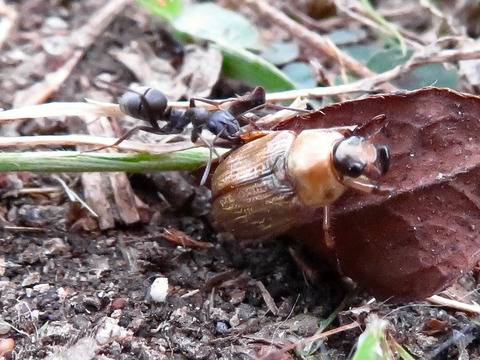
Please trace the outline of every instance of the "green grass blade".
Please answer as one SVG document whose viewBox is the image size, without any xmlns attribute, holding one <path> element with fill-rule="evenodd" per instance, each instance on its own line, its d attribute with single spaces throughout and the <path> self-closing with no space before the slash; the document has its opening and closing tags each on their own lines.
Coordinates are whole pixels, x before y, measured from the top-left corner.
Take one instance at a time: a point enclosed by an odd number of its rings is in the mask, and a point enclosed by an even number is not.
<svg viewBox="0 0 480 360">
<path fill-rule="evenodd" d="M 384 320 L 376 319 L 368 324 L 366 330 L 359 337 L 357 345 L 357 349 L 352 359 L 353 360 L 390 360 L 392 359 L 390 350 L 386 341 L 386 327 L 388 323 Z"/>
<path fill-rule="evenodd" d="M 161 155 L 153 155 L 142 153 L 85 153 L 74 151 L 13 152 L 0 153 L 0 171 L 27 171 L 50 172 L 94 172 L 113 171 L 140 172 L 156 170 L 161 171 L 186 170 L 193 170 L 209 161 L 210 156 L 209 149 L 205 148 L 197 148 Z M 227 149 L 216 149 L 221 153 L 225 153 Z"/>
<path fill-rule="evenodd" d="M 389 22 L 374 9 L 369 0 L 361 0 L 362 5 L 375 22 L 376 22 L 396 38 L 399 43 L 403 56 L 406 56 L 407 50 L 405 39 L 399 31 L 396 26 L 395 26 Z"/>
</svg>

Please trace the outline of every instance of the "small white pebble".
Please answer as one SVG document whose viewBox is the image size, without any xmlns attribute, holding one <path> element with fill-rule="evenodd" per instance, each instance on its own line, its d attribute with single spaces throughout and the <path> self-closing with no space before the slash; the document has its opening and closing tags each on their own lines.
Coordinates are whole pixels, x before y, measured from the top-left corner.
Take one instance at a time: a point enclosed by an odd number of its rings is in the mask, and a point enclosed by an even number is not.
<svg viewBox="0 0 480 360">
<path fill-rule="evenodd" d="M 43 293 L 49 290 L 50 289 L 50 285 L 48 284 L 38 284 L 33 286 L 34 291 L 36 291 L 42 293 Z"/>
<path fill-rule="evenodd" d="M 98 330 L 95 336 L 96 341 L 101 345 L 104 345 L 116 341 L 118 342 L 132 336 L 133 332 L 125 329 L 117 324 L 115 319 L 111 318 L 106 318 L 104 322 Z"/>
<path fill-rule="evenodd" d="M 57 294 L 58 296 L 60 301 L 63 302 L 66 298 L 68 296 L 68 292 L 62 287 L 61 287 L 57 289 Z"/>
<path fill-rule="evenodd" d="M 154 301 L 159 302 L 163 302 L 165 301 L 168 294 L 168 279 L 164 277 L 160 277 L 155 279 L 151 286 L 150 291 L 150 296 Z"/>
</svg>

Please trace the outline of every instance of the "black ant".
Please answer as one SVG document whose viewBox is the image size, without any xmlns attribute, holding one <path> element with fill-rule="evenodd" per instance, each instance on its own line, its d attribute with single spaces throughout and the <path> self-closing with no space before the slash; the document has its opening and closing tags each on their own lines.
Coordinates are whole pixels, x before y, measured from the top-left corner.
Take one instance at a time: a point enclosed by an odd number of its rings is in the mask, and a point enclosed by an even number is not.
<svg viewBox="0 0 480 360">
<path fill-rule="evenodd" d="M 202 130 L 206 128 L 219 138 L 230 140 L 236 139 L 240 129 L 239 119 L 247 112 L 252 111 L 265 106 L 265 90 L 261 87 L 255 88 L 252 92 L 240 97 L 218 101 L 199 98 L 190 98 L 188 109 L 180 109 L 167 106 L 167 99 L 160 90 L 147 87 L 140 87 L 134 91 L 130 90 L 124 93 L 119 101 L 120 108 L 125 114 L 148 122 L 150 126 L 138 126 L 128 131 L 116 142 L 114 146 L 131 136 L 133 132 L 140 130 L 156 134 L 172 134 L 181 133 L 190 122 L 193 127 L 191 134 L 191 141 L 196 142 L 199 138 L 211 147 L 201 136 Z M 209 110 L 195 105 L 196 100 L 217 106 L 227 102 L 232 102 L 228 109 L 221 109 Z M 166 121 L 166 125 L 162 127 L 158 126 L 158 121 Z"/>
<path fill-rule="evenodd" d="M 251 92 L 239 97 L 219 101 L 200 98 L 191 98 L 187 109 L 168 107 L 168 102 L 165 96 L 160 90 L 148 87 L 140 87 L 135 90 L 129 90 L 124 93 L 119 100 L 119 105 L 122 112 L 135 118 L 147 121 L 150 125 L 142 125 L 132 128 L 117 140 L 112 146 L 116 146 L 128 138 L 135 132 L 140 130 L 155 134 L 179 134 L 191 123 L 193 127 L 190 140 L 194 143 L 200 138 L 204 144 L 210 148 L 210 160 L 207 165 L 200 184 L 204 184 L 210 171 L 212 155 L 216 151 L 213 146 L 200 135 L 205 127 L 216 136 L 212 143 L 218 138 L 229 140 L 237 139 L 240 128 L 239 120 L 248 112 L 256 110 L 266 106 L 265 91 L 262 87 L 257 87 Z M 195 101 L 201 101 L 218 107 L 214 111 L 201 107 L 196 107 Z M 219 109 L 220 104 L 231 102 L 230 106 L 226 109 Z M 168 123 L 164 126 L 160 127 L 157 121 L 164 121 Z"/>
</svg>

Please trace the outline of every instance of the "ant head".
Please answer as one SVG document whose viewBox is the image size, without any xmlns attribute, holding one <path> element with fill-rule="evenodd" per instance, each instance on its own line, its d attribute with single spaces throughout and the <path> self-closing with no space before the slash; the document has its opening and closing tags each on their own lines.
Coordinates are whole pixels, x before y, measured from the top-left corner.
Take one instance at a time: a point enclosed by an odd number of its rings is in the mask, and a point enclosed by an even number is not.
<svg viewBox="0 0 480 360">
<path fill-rule="evenodd" d="M 356 178 L 364 174 L 368 167 L 373 167 L 378 173 L 383 174 L 387 172 L 389 168 L 389 154 L 387 146 L 376 146 L 366 141 L 363 137 L 357 136 L 350 136 L 338 142 L 334 147 L 332 155 L 334 167 L 340 175 Z"/>
<path fill-rule="evenodd" d="M 235 138 L 235 134 L 240 130 L 240 126 L 238 122 L 229 111 L 225 110 L 218 110 L 213 113 L 210 117 L 206 123 L 208 130 L 213 133 L 224 139 L 231 139 Z"/>
<path fill-rule="evenodd" d="M 123 94 L 119 101 L 120 109 L 125 113 L 133 117 L 149 121 L 158 119 L 162 117 L 167 107 L 167 100 L 163 93 L 157 89 L 146 87 L 140 87 L 133 91 L 128 91 Z"/>
<path fill-rule="evenodd" d="M 266 103 L 266 93 L 263 87 L 257 87 L 251 92 L 250 96 L 252 103 L 252 108 L 260 106 Z"/>
</svg>

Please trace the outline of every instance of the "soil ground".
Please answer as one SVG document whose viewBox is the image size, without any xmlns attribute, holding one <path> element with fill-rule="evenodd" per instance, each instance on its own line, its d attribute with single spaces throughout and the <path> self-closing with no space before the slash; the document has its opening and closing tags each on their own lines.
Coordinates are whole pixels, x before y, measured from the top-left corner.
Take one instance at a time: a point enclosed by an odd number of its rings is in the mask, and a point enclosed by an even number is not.
<svg viewBox="0 0 480 360">
<path fill-rule="evenodd" d="M 7 359 L 244 359 L 259 358 L 273 352 L 276 358 L 348 359 L 368 319 L 374 315 L 388 321 L 390 335 L 417 359 L 480 359 L 478 317 L 433 305 L 424 301 L 402 305 L 377 304 L 367 293 L 350 293 L 352 285 L 331 274 L 319 275 L 314 281 L 307 279 L 291 255 L 290 249 L 279 242 L 242 247 L 223 234 L 218 235 L 212 228 L 210 214 L 210 192 L 188 173 L 143 174 L 129 176 L 137 194 L 148 207 L 148 221 L 128 226 L 118 224 L 113 228 L 101 231 L 88 225 L 71 228 L 86 214 L 70 202 L 52 175 L 44 174 L 0 174 L 1 190 L 0 212 L 4 226 L 22 226 L 26 229 L 5 228 L 0 234 L 0 338 L 13 338 L 16 344 Z M 31 85 L 48 73 L 48 68 L 35 68 L 41 49 L 46 21 L 50 21 L 57 32 L 62 33 L 62 21 L 70 29 L 84 23 L 102 1 L 52 1 L 21 1 L 19 25 L 3 48 L 10 53 L 1 60 L 2 106 L 10 109 L 16 90 Z M 49 99 L 53 101 L 81 101 L 91 93 L 93 78 L 104 71 L 113 74 L 116 83 L 128 84 L 135 80 L 132 74 L 110 56 L 106 49 L 128 45 L 132 39 L 151 40 L 163 25 L 133 4 L 113 22 L 95 41 L 62 85 Z M 316 357 L 308 357 L 305 347 L 285 353 L 279 351 L 282 347 L 312 335 L 347 296 L 348 300 L 328 329 L 334 329 L 357 320 L 360 327 L 341 332 L 317 343 Z M 20 129 L 21 134 L 66 133 L 71 131 L 64 121 L 43 123 L 25 122 Z M 213 246 L 205 248 L 179 246 L 165 239 L 165 229 L 176 229 Z M 165 302 L 156 302 L 148 295 L 152 282 L 161 276 L 169 280 L 168 296 Z M 224 97 L 243 92 L 242 88 L 223 80 L 213 90 L 216 97 Z M 465 275 L 457 285 L 469 289 L 478 285 L 478 272 Z M 79 173 L 60 176 L 78 193 L 82 193 Z M 30 189 L 54 187 L 53 192 L 35 193 Z M 480 301 L 478 294 L 473 293 L 470 299 Z M 162 47 L 167 57 L 174 53 Z M 14 50 L 19 57 L 14 61 Z M 24 57 L 31 57 L 31 64 Z"/>
</svg>

